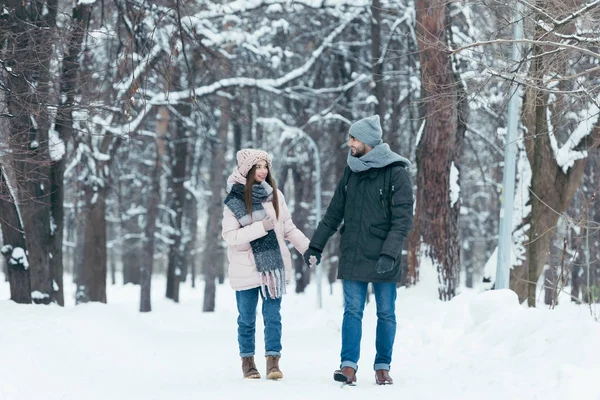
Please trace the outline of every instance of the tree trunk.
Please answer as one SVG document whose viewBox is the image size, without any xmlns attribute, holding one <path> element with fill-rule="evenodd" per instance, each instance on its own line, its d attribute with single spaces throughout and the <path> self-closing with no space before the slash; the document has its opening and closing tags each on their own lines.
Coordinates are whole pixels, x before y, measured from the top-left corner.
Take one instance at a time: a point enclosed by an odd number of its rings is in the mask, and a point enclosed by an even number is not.
<svg viewBox="0 0 600 400">
<path fill-rule="evenodd" d="M 188 155 L 188 130 L 185 122 L 178 118 L 175 125 L 175 133 L 173 140 L 170 144 L 171 178 L 171 189 L 170 209 L 173 213 L 172 222 L 173 233 L 171 236 L 171 243 L 169 249 L 168 267 L 167 276 L 167 290 L 166 297 L 179 303 L 179 288 L 182 277 L 186 273 L 185 258 L 183 252 L 182 238 L 183 232 L 183 215 L 185 207 L 186 190 L 184 186 L 186 178 Z M 191 111 L 191 104 L 177 106 L 179 114 L 184 118 L 190 117 Z"/>
<path fill-rule="evenodd" d="M 140 284 L 141 288 L 140 301 L 140 312 L 149 312 L 152 310 L 151 303 L 151 285 L 153 270 L 153 264 L 155 244 L 154 235 L 156 231 L 156 220 L 158 216 L 158 208 L 160 201 L 160 174 L 162 153 L 159 149 L 162 144 L 157 143 L 157 151 L 151 177 L 152 186 L 148 193 L 147 214 L 145 232 L 145 239 L 143 248 L 141 274 Z M 158 138 L 157 141 L 164 141 L 164 138 Z"/>
<path fill-rule="evenodd" d="M 51 187 L 50 198 L 51 205 L 50 209 L 52 221 L 51 222 L 51 236 L 50 251 L 52 256 L 50 260 L 51 277 L 53 285 L 53 288 L 51 300 L 61 306 L 64 306 L 64 287 L 63 276 L 64 272 L 63 259 L 64 225 L 64 174 L 65 168 L 64 157 L 59 160 L 53 162 L 50 172 L 50 189 Z"/>
<path fill-rule="evenodd" d="M 384 138 L 385 136 L 385 112 L 386 108 L 385 97 L 385 90 L 383 78 L 384 64 L 382 57 L 381 28 L 381 12 L 382 6 L 380 0 L 372 0 L 371 11 L 371 47 L 372 69 L 372 77 L 374 84 L 374 95 L 377 101 L 375 108 L 376 112 L 380 117 L 381 125 L 384 130 Z"/>
<path fill-rule="evenodd" d="M 9 119 L 9 144 L 11 148 L 12 166 L 16 172 L 16 189 L 18 193 L 20 215 L 27 245 L 30 280 L 33 302 L 47 304 L 52 300 L 53 291 L 50 260 L 51 246 L 49 190 L 50 192 L 50 162 L 48 148 L 48 130 L 50 126 L 48 111 L 46 104 L 52 101 L 49 97 L 50 65 L 56 24 L 57 0 L 47 2 L 15 3 L 13 12 L 6 14 L 5 18 L 10 34 L 6 36 L 8 42 L 5 47 L 4 62 L 5 68 L 10 68 L 10 73 L 4 74 L 7 112 L 16 117 Z"/>
<path fill-rule="evenodd" d="M 544 304 L 551 306 L 555 305 L 555 301 L 557 293 L 556 289 L 555 291 L 557 281 L 556 266 L 548 266 L 544 272 Z"/>
<path fill-rule="evenodd" d="M 135 183 L 139 180 L 144 181 L 149 178 L 145 175 L 145 170 L 150 170 L 144 165 L 139 165 L 142 170 L 113 177 L 115 183 L 117 203 L 116 207 L 119 217 L 116 237 L 122 238 L 119 241 L 122 281 L 124 285 L 129 284 L 138 285 L 141 281 L 141 270 L 140 255 L 144 250 L 144 224 L 147 216 L 148 210 L 144 208 L 148 201 L 147 192 L 152 188 L 142 187 Z M 145 150 L 142 157 L 146 159 L 151 153 Z M 146 146 L 152 148 L 151 142 L 146 142 L 139 147 Z"/>
<path fill-rule="evenodd" d="M 167 137 L 169 118 L 169 113 L 167 107 L 163 106 L 158 109 L 158 118 L 156 131 L 157 135 L 155 142 L 156 150 L 154 163 L 151 170 L 151 187 L 148 192 L 147 213 L 145 232 L 145 237 L 142 256 L 141 278 L 140 283 L 141 288 L 140 295 L 140 312 L 149 312 L 152 310 L 151 303 L 151 285 L 153 270 L 153 262 L 155 247 L 155 242 L 154 235 L 156 231 L 156 222 L 158 215 L 158 208 L 160 201 L 160 183 L 161 161 L 165 151 L 165 141 Z"/>
<path fill-rule="evenodd" d="M 135 212 L 129 215 L 126 209 L 122 209 L 124 217 L 121 218 L 121 232 L 125 237 L 122 243 L 122 249 L 121 254 L 122 264 L 123 284 L 140 284 L 141 276 L 141 266 L 139 262 L 139 255 L 143 252 L 144 246 L 141 237 L 144 231 L 139 224 L 139 215 Z M 141 201 L 142 197 L 134 196 L 133 203 L 137 205 L 137 201 Z"/>
<path fill-rule="evenodd" d="M 415 225 L 409 237 L 410 256 L 408 261 L 413 264 L 413 269 L 418 272 L 418 264 L 425 261 L 437 269 L 439 285 L 438 291 L 440 300 L 449 300 L 455 296 L 458 282 L 459 260 L 457 213 L 459 201 L 451 203 L 450 190 L 450 173 L 457 153 L 456 149 L 458 130 L 457 96 L 450 56 L 446 50 L 446 3 L 440 0 L 417 0 L 417 35 L 421 68 L 421 81 L 425 96 L 426 125 L 417 148 L 417 197 Z"/>
<path fill-rule="evenodd" d="M 191 155 L 192 161 L 190 165 L 191 175 L 190 177 L 189 200 L 186 204 L 187 211 L 186 216 L 190 240 L 187 244 L 188 247 L 186 251 L 187 263 L 189 265 L 192 279 L 191 286 L 195 289 L 198 270 L 198 261 L 199 257 L 202 253 L 199 248 L 198 237 L 198 193 L 202 183 L 200 183 L 201 178 L 200 170 L 204 155 L 203 146 L 205 142 L 204 138 L 196 137 L 193 153 Z"/>
<path fill-rule="evenodd" d="M 6 260 L 6 268 L 10 289 L 10 299 L 18 303 L 27 304 L 32 303 L 30 280 L 29 265 L 26 259 L 19 257 L 20 253 L 26 254 L 27 249 L 19 212 L 18 206 L 9 187 L 10 183 L 9 178 L 6 174 L 4 166 L 2 166 L 0 172 L 0 214 L 2 218 L 0 226 L 2 230 L 2 254 Z"/>
<path fill-rule="evenodd" d="M 527 299 L 529 306 L 535 307 L 536 299 L 536 285 L 548 258 L 550 244 L 553 238 L 558 220 L 573 198 L 581 182 L 585 169 L 587 159 L 576 160 L 565 174 L 556 161 L 549 139 L 547 117 L 548 93 L 529 86 L 525 94 L 523 120 L 528 133 L 525 144 L 528 158 L 532 169 L 530 196 L 531 211 L 528 217 L 523 221 L 523 225 L 530 225 L 527 245 L 527 260 L 521 265 L 513 267 L 510 278 L 510 288 L 517 293 L 521 302 Z M 532 53 L 536 57 L 531 67 L 530 74 L 536 82 L 543 82 L 542 78 L 547 72 L 544 56 L 539 56 L 546 50 L 534 44 Z M 599 145 L 600 129 L 597 123 L 590 135 L 583 140 L 580 146 L 591 151 Z M 545 34 L 539 27 L 535 35 L 536 39 Z"/>
<path fill-rule="evenodd" d="M 292 175 L 294 182 L 294 206 L 292 212 L 294 222 L 299 229 L 310 237 L 315 225 L 310 222 L 310 210 L 306 207 L 301 206 L 304 204 L 311 204 L 314 200 L 314 181 L 312 177 L 313 168 L 309 165 L 296 165 L 291 166 Z M 295 290 L 296 293 L 303 293 L 310 282 L 310 270 L 301 256 L 293 259 L 296 285 Z M 309 162 L 312 162 L 313 158 L 309 157 Z M 296 154 L 297 160 L 301 158 Z M 311 151 L 307 147 L 305 151 Z"/>
<path fill-rule="evenodd" d="M 96 192 L 90 193 L 90 189 L 86 190 L 85 198 L 89 199 L 82 212 L 84 216 L 83 234 L 81 238 L 84 241 L 79 246 L 82 250 L 82 264 L 79 269 L 79 274 L 77 282 L 76 299 L 76 304 L 90 302 L 107 302 L 106 291 L 107 265 L 106 232 L 106 222 L 105 218 L 106 210 L 106 191 L 105 186 L 98 186 Z"/>
<path fill-rule="evenodd" d="M 231 117 L 230 110 L 230 100 L 223 95 L 219 100 L 221 113 L 218 134 L 218 138 L 210 138 L 211 159 L 210 178 L 211 195 L 208 204 L 208 214 L 205 238 L 205 244 L 202 263 L 205 282 L 203 312 L 211 312 L 215 311 L 216 280 L 223 270 L 224 264 L 224 254 L 220 232 L 223 208 L 222 199 L 222 194 L 224 187 L 224 178 L 223 174 L 226 169 L 225 154 L 230 121 Z"/>
<path fill-rule="evenodd" d="M 197 234 L 198 214 L 197 210 L 198 204 L 195 195 L 189 192 L 186 195 L 186 212 L 184 213 L 186 220 L 186 235 L 187 239 L 185 245 L 184 255 L 186 259 L 186 264 L 190 270 L 191 286 L 195 288 L 197 253 L 198 255 L 197 246 L 198 248 Z"/>
<path fill-rule="evenodd" d="M 67 44 L 67 49 L 63 61 L 63 68 L 61 78 L 61 103 L 57 111 L 55 127 L 59 138 L 63 141 L 65 149 L 72 136 L 73 128 L 73 110 L 75 103 L 78 75 L 80 67 L 79 59 L 82 47 L 83 39 L 86 33 L 90 16 L 90 5 L 78 3 L 73 9 L 69 34 Z M 50 189 L 51 215 L 52 221 L 50 250 L 52 255 L 51 262 L 51 274 L 54 287 L 52 294 L 52 301 L 64 307 L 64 289 L 63 276 L 64 272 L 63 257 L 64 225 L 64 187 L 65 155 L 54 157 L 50 169 Z"/>
</svg>

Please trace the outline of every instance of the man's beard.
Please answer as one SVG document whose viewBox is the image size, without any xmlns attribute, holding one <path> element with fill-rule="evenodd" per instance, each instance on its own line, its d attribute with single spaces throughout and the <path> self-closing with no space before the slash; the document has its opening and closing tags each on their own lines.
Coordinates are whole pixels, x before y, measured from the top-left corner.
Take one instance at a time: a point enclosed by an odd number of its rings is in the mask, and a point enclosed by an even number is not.
<svg viewBox="0 0 600 400">
<path fill-rule="evenodd" d="M 364 148 L 355 148 L 355 151 L 353 155 L 354 157 L 359 158 L 365 155 L 366 153 Z"/>
</svg>

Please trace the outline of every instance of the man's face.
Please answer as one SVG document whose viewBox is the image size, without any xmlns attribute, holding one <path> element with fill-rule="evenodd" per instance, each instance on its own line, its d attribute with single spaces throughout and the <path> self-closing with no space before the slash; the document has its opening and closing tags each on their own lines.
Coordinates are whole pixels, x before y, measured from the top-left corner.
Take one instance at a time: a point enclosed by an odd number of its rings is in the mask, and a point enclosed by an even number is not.
<svg viewBox="0 0 600 400">
<path fill-rule="evenodd" d="M 352 156 L 359 158 L 366 154 L 371 150 L 372 150 L 372 147 L 365 144 L 361 142 L 352 136 L 350 134 L 348 141 L 348 146 L 350 147 Z"/>
</svg>

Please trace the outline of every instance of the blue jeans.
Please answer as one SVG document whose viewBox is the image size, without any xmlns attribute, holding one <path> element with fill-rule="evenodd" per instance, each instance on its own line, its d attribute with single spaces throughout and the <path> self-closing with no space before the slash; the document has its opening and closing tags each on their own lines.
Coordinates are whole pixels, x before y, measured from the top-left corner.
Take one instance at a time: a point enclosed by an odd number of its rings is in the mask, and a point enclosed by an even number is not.
<svg viewBox="0 0 600 400">
<path fill-rule="evenodd" d="M 256 312 L 259 295 L 262 300 L 262 314 L 264 322 L 265 356 L 281 356 L 281 341 L 282 327 L 280 310 L 281 302 L 281 298 L 275 299 L 262 297 L 260 287 L 247 290 L 236 291 L 236 301 L 239 314 L 237 319 L 238 325 L 238 342 L 241 357 L 247 357 L 254 356 L 255 349 Z"/>
<path fill-rule="evenodd" d="M 360 353 L 360 346 L 362 334 L 362 320 L 366 299 L 368 282 L 363 282 L 343 280 L 344 300 L 344 311 L 342 329 L 341 368 L 348 366 L 357 370 Z M 373 283 L 377 314 L 376 341 L 376 355 L 374 363 L 374 370 L 390 370 L 393 346 L 396 332 L 395 301 L 397 292 L 396 284 L 392 283 Z"/>
</svg>

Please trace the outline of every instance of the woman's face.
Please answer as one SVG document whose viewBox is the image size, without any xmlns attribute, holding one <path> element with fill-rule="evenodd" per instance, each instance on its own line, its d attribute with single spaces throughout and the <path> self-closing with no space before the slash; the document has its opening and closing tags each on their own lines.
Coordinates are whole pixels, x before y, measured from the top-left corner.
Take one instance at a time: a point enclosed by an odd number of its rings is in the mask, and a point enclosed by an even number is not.
<svg viewBox="0 0 600 400">
<path fill-rule="evenodd" d="M 264 182 L 269 172 L 268 166 L 266 161 L 264 160 L 260 160 L 255 166 L 255 173 L 254 180 L 258 182 Z"/>
</svg>

